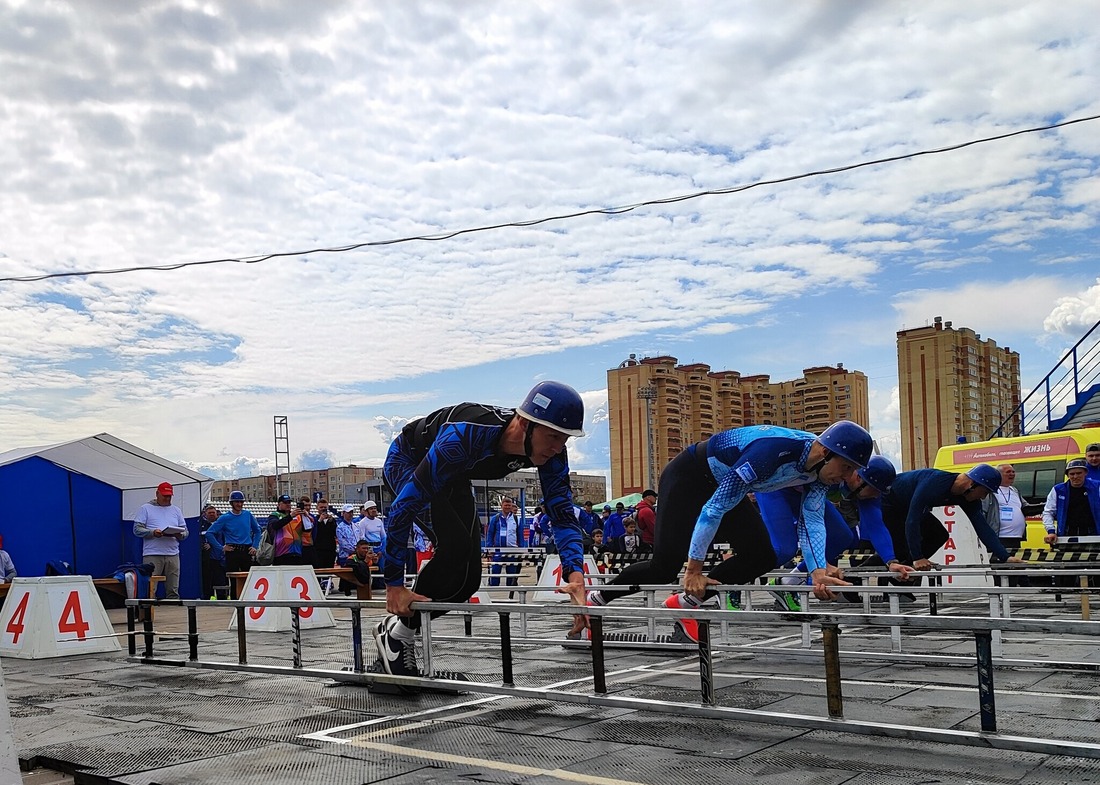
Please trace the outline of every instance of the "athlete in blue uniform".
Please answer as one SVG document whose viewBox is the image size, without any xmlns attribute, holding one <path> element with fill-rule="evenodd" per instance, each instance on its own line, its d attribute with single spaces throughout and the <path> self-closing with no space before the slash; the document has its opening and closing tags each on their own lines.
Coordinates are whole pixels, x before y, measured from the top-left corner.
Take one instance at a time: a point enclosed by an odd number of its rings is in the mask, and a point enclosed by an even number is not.
<svg viewBox="0 0 1100 785">
<path fill-rule="evenodd" d="M 631 564 L 602 589 L 589 594 L 588 605 L 601 605 L 636 591 L 639 585 L 672 582 L 688 557 L 683 584 L 686 592 L 670 596 L 665 607 L 695 607 L 716 595 L 708 587 L 721 583 L 748 583 L 773 568 L 777 560 L 766 527 L 747 494 L 805 485 L 798 529 L 799 540 L 810 566 L 816 594 L 824 600 L 834 597 L 828 587 L 844 583 L 826 572 L 824 514 L 827 487 L 849 478 L 856 468 L 865 466 L 874 446 L 870 435 L 857 424 L 841 420 L 820 435 L 774 426 L 752 426 L 724 431 L 687 448 L 670 462 L 661 475 L 652 560 Z M 734 555 L 703 575 L 703 561 L 718 533 L 733 546 Z M 684 619 L 681 629 L 692 638 L 696 624 Z M 579 634 L 580 621 L 569 634 Z"/>
<path fill-rule="evenodd" d="M 481 581 L 481 530 L 470 481 L 476 479 L 499 479 L 516 470 L 536 466 L 562 564 L 563 591 L 570 594 L 575 604 L 584 604 L 582 531 L 572 505 L 566 444 L 570 436 L 583 436 L 583 403 L 577 391 L 565 384 L 547 381 L 535 386 L 516 410 L 471 403 L 445 408 L 407 424 L 390 447 L 382 472 L 395 497 L 389 513 L 385 574 L 387 617 L 373 631 L 384 670 L 395 675 L 418 675 L 413 645 L 421 618 L 409 608 L 414 601 L 465 602 L 477 591 Z M 435 544 L 435 553 L 417 577 L 411 591 L 404 584 L 405 547 L 415 518 L 430 507 L 431 524 L 421 523 Z"/>
<path fill-rule="evenodd" d="M 867 540 L 891 571 L 897 573 L 901 581 L 908 578 L 912 568 L 901 564 L 895 557 L 891 538 L 882 518 L 881 499 L 889 490 L 896 476 L 896 470 L 891 462 L 883 456 L 871 456 L 866 468 L 857 469 L 854 487 L 842 482 L 838 488 L 846 501 L 854 506 L 858 514 L 857 525 L 852 526 L 834 504 L 826 504 L 825 511 L 826 543 L 825 556 L 828 564 L 835 565 L 841 553 L 859 546 L 860 540 Z M 801 489 L 785 489 L 781 491 L 756 494 L 756 499 L 777 556 L 776 568 L 787 562 L 795 553 L 795 533 L 799 518 Z M 775 592 L 780 609 L 797 611 L 802 609 L 800 598 L 789 592 Z M 781 580 L 781 584 L 794 585 L 807 582 L 807 564 L 804 559 L 790 575 Z"/>
<path fill-rule="evenodd" d="M 931 512 L 932 508 L 950 505 L 960 507 L 966 514 L 977 535 L 990 552 L 994 561 L 1020 562 L 1019 557 L 1011 557 L 1000 539 L 985 520 L 981 502 L 988 494 L 997 492 L 1002 479 L 998 470 L 986 464 L 979 464 L 964 474 L 931 469 L 914 470 L 898 475 L 889 494 L 883 499 L 883 518 L 892 538 L 896 555 L 901 562 L 910 564 L 917 570 L 925 571 L 934 567 L 930 559 L 950 538 L 947 529 Z"/>
</svg>

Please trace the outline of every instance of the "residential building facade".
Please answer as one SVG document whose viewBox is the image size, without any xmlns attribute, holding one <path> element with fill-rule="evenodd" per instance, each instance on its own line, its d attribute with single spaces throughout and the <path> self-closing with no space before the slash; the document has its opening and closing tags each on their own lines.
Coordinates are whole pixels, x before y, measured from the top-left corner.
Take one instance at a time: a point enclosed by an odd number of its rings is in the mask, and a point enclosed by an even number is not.
<svg viewBox="0 0 1100 785">
<path fill-rule="evenodd" d="M 932 325 L 897 332 L 901 440 L 903 471 L 931 467 L 939 447 L 961 441 L 984 441 L 1006 418 L 1013 417 L 1004 428 L 1004 436 L 1019 435 L 1020 423 L 1017 408 L 1020 402 L 1019 354 L 1008 347 L 1001 348 L 991 339 L 984 339 L 969 328 L 954 328 L 937 315 Z"/>
<path fill-rule="evenodd" d="M 639 359 L 632 355 L 618 367 L 608 371 L 608 396 L 612 492 L 613 498 L 656 486 L 662 468 L 686 447 L 723 430 L 750 425 L 771 424 L 819 433 L 836 420 L 849 419 L 868 428 L 869 418 L 867 379 L 862 372 L 845 370 L 842 365 L 807 368 L 798 379 L 773 383 L 767 375 L 744 376 L 733 370 L 714 371 L 704 363 L 679 365 L 675 357 L 663 356 Z"/>
</svg>

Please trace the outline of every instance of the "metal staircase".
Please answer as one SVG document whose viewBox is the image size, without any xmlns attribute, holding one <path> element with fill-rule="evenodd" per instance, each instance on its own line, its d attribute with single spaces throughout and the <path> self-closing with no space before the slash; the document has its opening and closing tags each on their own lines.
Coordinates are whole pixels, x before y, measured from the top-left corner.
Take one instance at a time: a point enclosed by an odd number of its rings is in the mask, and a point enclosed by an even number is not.
<svg viewBox="0 0 1100 785">
<path fill-rule="evenodd" d="M 1006 435 L 1005 429 L 1018 415 L 1021 425 L 1021 435 L 1082 427 L 1087 423 L 1100 422 L 1100 321 L 1098 321 L 1061 359 L 1042 381 L 1031 391 L 990 436 L 994 438 Z"/>
</svg>

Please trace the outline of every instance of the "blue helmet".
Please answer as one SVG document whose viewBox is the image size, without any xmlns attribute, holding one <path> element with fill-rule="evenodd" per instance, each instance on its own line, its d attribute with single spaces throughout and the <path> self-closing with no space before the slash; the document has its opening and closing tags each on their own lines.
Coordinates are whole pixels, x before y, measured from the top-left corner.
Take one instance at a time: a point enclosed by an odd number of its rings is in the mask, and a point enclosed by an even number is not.
<svg viewBox="0 0 1100 785">
<path fill-rule="evenodd" d="M 569 436 L 580 437 L 585 435 L 583 430 L 584 412 L 583 402 L 579 394 L 571 387 L 563 383 L 552 381 L 545 381 L 537 384 L 527 395 L 524 401 L 516 410 L 519 415 L 530 421 L 546 426 Z"/>
<path fill-rule="evenodd" d="M 243 502 L 245 499 L 244 493 L 238 490 L 230 492 L 229 500 L 230 502 L 239 501 Z"/>
<path fill-rule="evenodd" d="M 857 469 L 856 473 L 863 482 L 883 494 L 888 492 L 896 477 L 896 469 L 890 460 L 880 455 L 873 455 L 869 460 L 866 468 Z"/>
<path fill-rule="evenodd" d="M 872 437 L 865 429 L 853 422 L 847 420 L 843 420 L 830 425 L 817 439 L 823 446 L 843 459 L 855 464 L 862 468 L 866 468 L 872 455 L 874 446 Z"/>
<path fill-rule="evenodd" d="M 1001 473 L 995 468 L 987 464 L 978 464 L 969 470 L 966 474 L 974 483 L 986 489 L 991 493 L 996 493 L 1001 486 L 1002 478 Z"/>
</svg>

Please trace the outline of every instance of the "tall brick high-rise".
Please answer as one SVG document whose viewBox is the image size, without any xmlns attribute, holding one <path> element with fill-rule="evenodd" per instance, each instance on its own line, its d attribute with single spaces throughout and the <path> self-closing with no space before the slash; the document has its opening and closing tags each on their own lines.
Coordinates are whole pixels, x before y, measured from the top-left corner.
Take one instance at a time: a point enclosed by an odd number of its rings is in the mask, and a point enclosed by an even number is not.
<svg viewBox="0 0 1100 785">
<path fill-rule="evenodd" d="M 608 372 L 608 390 L 612 496 L 620 496 L 656 486 L 661 469 L 685 447 L 723 430 L 753 424 L 773 424 L 819 433 L 833 421 L 848 418 L 866 427 L 869 423 L 867 380 L 863 373 L 830 366 L 807 368 L 799 379 L 772 383 L 767 375 L 742 376 L 738 371 L 711 371 L 710 366 L 700 363 L 678 366 L 676 357 L 666 356 L 638 359 L 633 356 Z"/>
<path fill-rule="evenodd" d="M 952 323 L 937 316 L 931 326 L 902 330 L 897 333 L 903 471 L 932 466 L 939 447 L 956 443 L 961 438 L 971 441 L 984 441 L 1014 410 L 1020 403 L 1019 354 L 966 328 L 953 328 Z M 1004 436 L 1019 435 L 1020 424 L 1018 412 L 1004 429 Z"/>
</svg>

